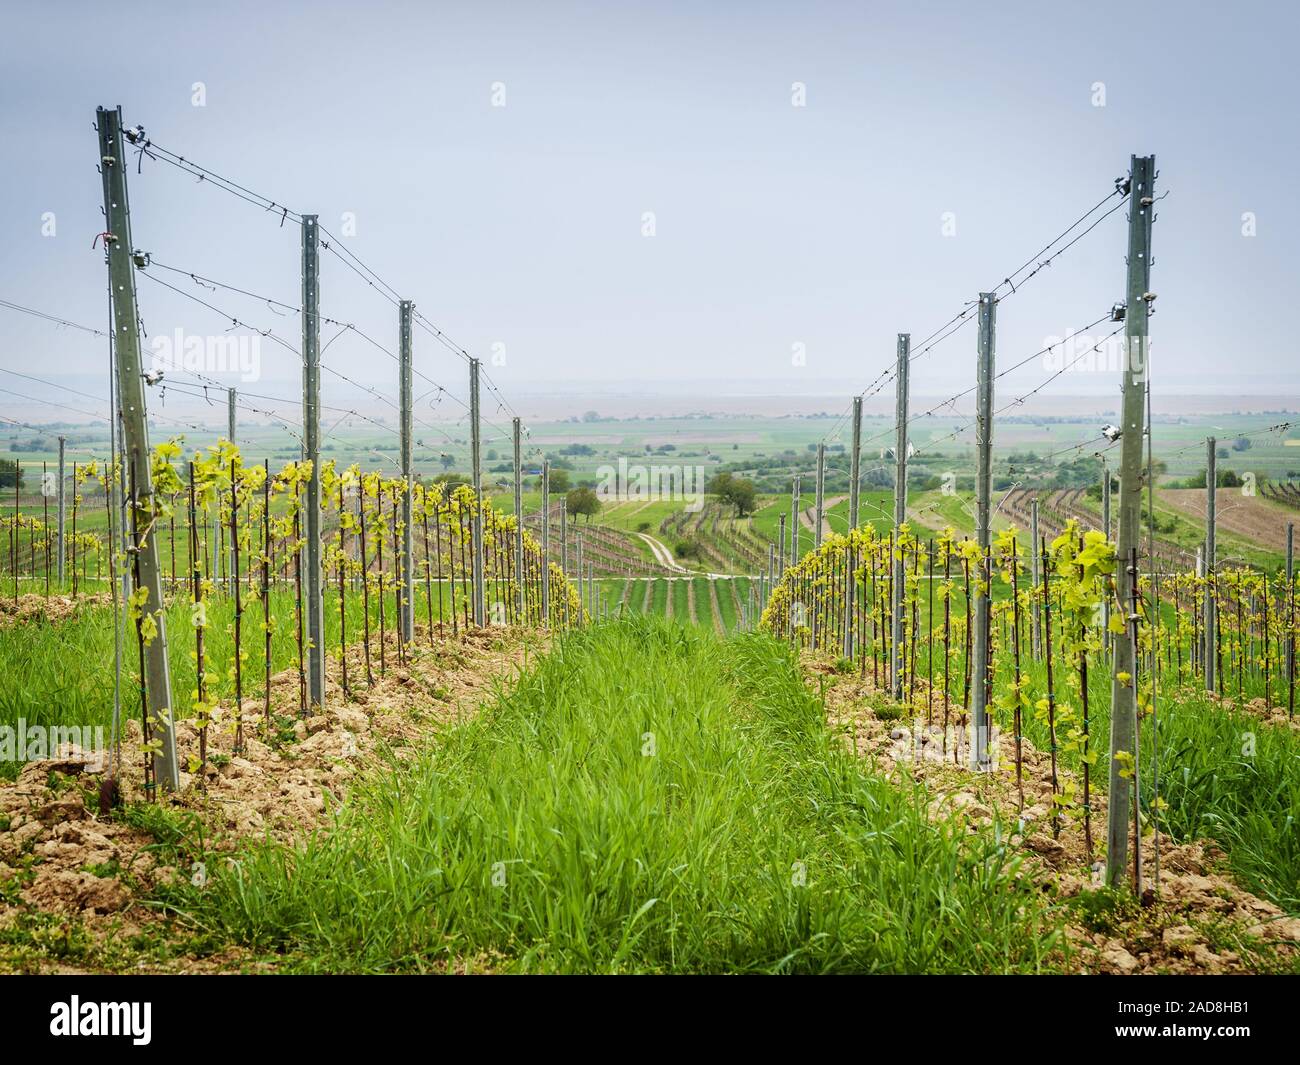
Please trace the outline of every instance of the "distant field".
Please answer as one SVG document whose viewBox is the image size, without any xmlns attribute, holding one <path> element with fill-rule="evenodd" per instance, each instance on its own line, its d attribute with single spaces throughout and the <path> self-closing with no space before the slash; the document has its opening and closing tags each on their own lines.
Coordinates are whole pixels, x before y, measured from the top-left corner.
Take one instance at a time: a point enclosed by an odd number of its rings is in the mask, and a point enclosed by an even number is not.
<svg viewBox="0 0 1300 1065">
<path fill-rule="evenodd" d="M 677 623 L 731 631 L 739 627 L 743 610 L 748 601 L 751 581 L 747 578 L 728 578 L 683 577 L 679 578 L 627 579 L 598 579 L 595 584 L 611 617 L 621 611 L 631 614 L 645 613 L 670 617 Z M 649 609 L 645 609 L 647 584 L 650 591 Z"/>
<path fill-rule="evenodd" d="M 530 425 L 525 462 L 524 514 L 535 514 L 541 508 L 538 475 L 544 455 L 576 485 L 600 485 L 621 463 L 631 479 L 653 466 L 687 470 L 693 494 L 723 467 L 756 481 L 759 509 L 745 520 L 711 502 L 705 513 L 686 511 L 687 498 L 607 503 L 593 522 L 612 532 L 593 553 L 603 571 L 635 575 L 658 565 L 653 549 L 638 534 L 649 534 L 674 553 L 686 542 L 696 548 L 676 560 L 687 569 L 700 572 L 756 573 L 765 568 L 768 545 L 777 543 L 782 515 L 789 525 L 791 478 L 801 475 L 803 509 L 814 506 L 816 444 L 826 442 L 826 518 L 832 531 L 847 528 L 848 423 L 837 414 L 784 417 L 719 416 L 607 419 L 598 416 Z M 1300 479 L 1299 433 L 1282 414 L 1157 417 L 1153 434 L 1157 459 L 1163 463 L 1161 513 L 1175 525 L 1170 537 L 1192 550 L 1201 537 L 1197 495 L 1171 485 L 1205 468 L 1205 436 L 1215 434 L 1220 448 L 1219 468 L 1263 482 Z M 910 431 L 918 452 L 910 464 L 909 523 L 925 535 L 950 526 L 961 535 L 974 532 L 974 441 L 968 417 L 950 415 L 919 418 Z M 999 418 L 994 444 L 995 505 L 1009 485 L 1066 479 L 1073 487 L 1097 482 L 1100 425 L 1108 419 L 1103 413 L 1074 419 Z M 36 491 L 41 471 L 56 466 L 57 431 L 70 436 L 67 467 L 108 453 L 107 429 L 62 427 L 43 434 L 21 427 L 0 431 L 0 452 L 21 462 L 25 480 L 19 506 L 24 514 L 43 517 L 45 505 Z M 1223 544 L 1249 562 L 1263 564 L 1283 548 L 1288 508 L 1259 495 L 1245 503 L 1238 495 L 1219 510 Z M 332 428 L 322 454 L 342 465 L 396 472 L 397 452 L 394 432 L 361 419 L 346 418 Z M 421 428 L 414 469 L 422 479 L 468 470 L 469 440 L 463 423 L 447 423 L 443 431 Z M 484 485 L 498 509 L 513 511 L 513 471 L 507 427 L 493 424 L 484 429 Z M 247 462 L 270 461 L 273 469 L 299 457 L 298 444 L 283 429 L 249 417 L 237 429 Z M 889 478 L 893 465 L 880 451 L 890 420 L 877 414 L 864 419 L 863 477 Z M 892 489 L 869 484 L 861 493 L 860 518 L 882 532 L 892 526 Z M 152 429 L 152 440 L 182 439 L 186 450 L 216 443 L 217 429 L 196 430 L 159 419 Z M 102 496 L 87 491 L 78 514 L 78 532 L 105 533 L 108 524 Z M 798 534 L 801 550 L 812 546 L 813 530 L 801 521 Z M 13 509 L 12 497 L 0 486 L 0 514 Z M 1005 514 L 994 512 L 994 530 L 1009 524 Z M 943 478 L 956 488 L 945 494 L 934 486 Z"/>
<path fill-rule="evenodd" d="M 1216 499 L 1216 528 L 1220 529 L 1277 552 L 1284 552 L 1286 545 L 1286 524 L 1300 519 L 1300 511 L 1261 497 L 1244 495 L 1238 490 L 1223 489 Z M 1160 501 L 1195 522 L 1205 523 L 1207 490 L 1201 489 L 1166 490 L 1160 492 Z"/>
</svg>

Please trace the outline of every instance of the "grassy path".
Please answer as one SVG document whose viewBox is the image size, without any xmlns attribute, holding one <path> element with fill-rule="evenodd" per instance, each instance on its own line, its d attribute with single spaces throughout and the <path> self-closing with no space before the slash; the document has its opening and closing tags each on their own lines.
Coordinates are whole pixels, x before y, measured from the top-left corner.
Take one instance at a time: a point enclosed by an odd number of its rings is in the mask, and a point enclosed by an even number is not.
<svg viewBox="0 0 1300 1065">
<path fill-rule="evenodd" d="M 672 612 L 671 582 L 665 579 L 657 578 L 651 582 L 653 589 L 653 597 L 650 612 L 671 618 Z"/>
<path fill-rule="evenodd" d="M 670 608 L 668 616 L 684 624 L 694 624 L 693 612 L 691 608 L 690 581 L 686 579 L 677 579 L 670 581 Z"/>
<path fill-rule="evenodd" d="M 728 630 L 734 628 L 736 623 L 735 615 L 724 611 L 717 589 L 717 581 L 708 581 L 708 592 L 715 630 L 720 634 L 724 633 Z"/>
<path fill-rule="evenodd" d="M 1043 970 L 1055 947 L 1055 914 L 992 836 L 929 821 L 923 792 L 870 775 L 825 729 L 820 700 L 804 686 L 788 649 L 763 635 L 721 641 L 708 632 L 647 618 L 577 630 L 477 716 L 355 790 L 335 829 L 289 848 L 272 842 L 250 845 L 237 864 L 220 862 L 203 890 L 180 880 L 170 901 L 214 944 L 236 943 L 288 970 L 414 972 L 445 968 L 564 972 L 994 972 Z"/>
</svg>

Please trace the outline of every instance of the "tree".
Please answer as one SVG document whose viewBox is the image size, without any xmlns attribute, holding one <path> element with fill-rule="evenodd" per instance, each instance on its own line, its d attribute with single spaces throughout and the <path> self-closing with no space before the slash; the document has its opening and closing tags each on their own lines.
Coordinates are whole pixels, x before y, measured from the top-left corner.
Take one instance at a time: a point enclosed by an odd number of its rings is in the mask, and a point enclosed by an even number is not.
<svg viewBox="0 0 1300 1065">
<path fill-rule="evenodd" d="M 581 515 L 586 516 L 589 522 L 591 517 L 600 513 L 601 505 L 596 493 L 591 488 L 581 487 L 568 492 L 566 498 L 566 508 L 569 515 L 575 517 Z"/>
<path fill-rule="evenodd" d="M 706 493 L 717 496 L 724 503 L 736 507 L 738 517 L 744 517 L 753 512 L 756 506 L 756 489 L 752 481 L 734 476 L 730 473 L 724 471 L 715 475 L 706 485 Z"/>
<path fill-rule="evenodd" d="M 14 487 L 16 475 L 18 486 L 22 487 L 24 474 L 17 460 L 0 459 L 0 487 Z"/>
<path fill-rule="evenodd" d="M 736 508 L 738 517 L 745 517 L 753 513 L 757 506 L 757 493 L 754 483 L 748 479 L 741 478 L 733 480 L 729 500 Z"/>
<path fill-rule="evenodd" d="M 685 559 L 699 559 L 701 552 L 699 542 L 691 538 L 687 538 L 677 542 L 674 549 L 677 557 Z"/>
<path fill-rule="evenodd" d="M 568 471 L 552 467 L 549 471 L 549 490 L 552 492 L 568 492 L 571 483 Z M 540 474 L 536 480 L 540 489 L 542 479 Z"/>
<path fill-rule="evenodd" d="M 1242 436 L 1234 440 L 1232 447 L 1236 452 L 1243 452 L 1252 448 L 1252 442 L 1249 438 Z"/>
<path fill-rule="evenodd" d="M 450 470 L 455 463 L 455 457 L 447 453 L 442 453 L 440 457 L 441 464 L 445 470 Z"/>
<path fill-rule="evenodd" d="M 1216 483 L 1218 488 L 1226 488 L 1241 487 L 1243 482 L 1239 474 L 1230 469 L 1217 469 L 1216 476 Z M 1198 473 L 1188 478 L 1183 482 L 1184 487 L 1204 489 L 1207 485 L 1207 472 L 1203 467 Z"/>
</svg>

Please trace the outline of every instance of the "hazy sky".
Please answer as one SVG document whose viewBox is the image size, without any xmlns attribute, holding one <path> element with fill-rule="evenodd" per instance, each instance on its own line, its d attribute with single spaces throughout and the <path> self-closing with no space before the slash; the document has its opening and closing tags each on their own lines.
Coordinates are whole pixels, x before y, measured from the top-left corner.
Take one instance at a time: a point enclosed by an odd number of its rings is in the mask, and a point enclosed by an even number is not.
<svg viewBox="0 0 1300 1065">
<path fill-rule="evenodd" d="M 96 326 L 106 321 L 105 266 L 92 241 L 102 227 L 94 107 L 118 104 L 160 144 L 342 231 L 349 211 L 357 229 L 346 245 L 476 355 L 506 354 L 492 374 L 508 396 L 542 382 L 650 378 L 676 388 L 694 379 L 770 379 L 776 392 L 867 385 L 892 359 L 899 330 L 923 338 L 1103 197 L 1136 152 L 1157 154 L 1161 201 L 1155 231 L 1153 347 L 1156 383 L 1244 391 L 1298 388 L 1292 315 L 1297 291 L 1297 9 L 1287 4 L 919 3 L 125 3 L 11 5 L 0 44 L 5 198 L 0 297 Z M 297 304 L 299 229 L 147 158 L 129 177 L 135 244 L 160 261 Z M 1124 211 L 1119 211 L 999 308 L 998 359 L 1004 366 L 1098 317 L 1124 293 Z M 43 375 L 101 373 L 104 342 L 0 309 L 6 339 L 0 366 Z M 322 309 L 396 348 L 396 312 L 333 257 L 322 258 Z M 149 334 L 220 335 L 228 323 L 194 303 L 141 280 L 141 308 Z M 930 395 L 974 382 L 974 330 L 956 335 L 913 368 L 913 392 Z M 154 272 L 298 346 L 301 326 L 260 303 Z M 351 334 L 328 350 L 325 362 L 364 380 L 392 383 L 396 366 Z M 463 394 L 464 364 L 417 333 L 417 366 Z M 296 356 L 263 342 L 263 388 L 292 393 Z M 1000 399 L 1046 375 L 1037 364 L 999 384 Z M 363 403 L 367 396 L 327 376 L 327 402 Z M 49 394 L 1 373 L 0 387 Z M 0 392 L 0 414 L 24 406 Z M 1075 375 L 1057 388 L 1096 389 Z M 1242 235 L 1250 211 L 1257 235 Z"/>
</svg>

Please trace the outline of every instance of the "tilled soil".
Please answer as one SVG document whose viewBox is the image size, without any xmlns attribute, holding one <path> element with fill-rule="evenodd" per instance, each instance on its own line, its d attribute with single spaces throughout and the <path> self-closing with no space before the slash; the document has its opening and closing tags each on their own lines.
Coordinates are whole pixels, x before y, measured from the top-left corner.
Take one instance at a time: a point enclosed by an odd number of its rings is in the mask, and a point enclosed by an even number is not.
<svg viewBox="0 0 1300 1065">
<path fill-rule="evenodd" d="M 1257 495 L 1249 496 L 1237 491 L 1231 491 L 1230 505 L 1225 506 L 1221 503 L 1216 515 L 1216 524 L 1221 529 L 1239 536 L 1269 550 L 1280 553 L 1286 550 L 1286 522 L 1295 519 L 1295 512 L 1276 502 Z M 1158 502 L 1168 504 L 1185 516 L 1198 523 L 1205 522 L 1207 491 L 1203 489 L 1161 489 Z"/>
</svg>

